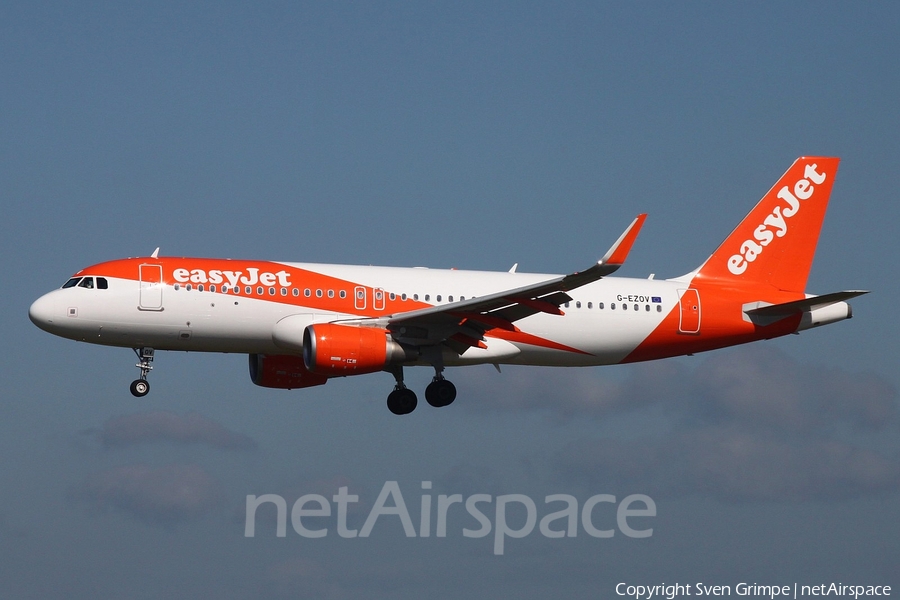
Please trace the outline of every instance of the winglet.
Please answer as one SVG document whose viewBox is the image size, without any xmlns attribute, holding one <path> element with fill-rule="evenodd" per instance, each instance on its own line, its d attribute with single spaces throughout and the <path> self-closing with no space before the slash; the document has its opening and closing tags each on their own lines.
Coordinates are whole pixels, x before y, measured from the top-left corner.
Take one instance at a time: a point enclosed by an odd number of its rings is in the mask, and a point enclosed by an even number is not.
<svg viewBox="0 0 900 600">
<path fill-rule="evenodd" d="M 604 275 L 608 275 L 618 269 L 625 261 L 640 231 L 647 216 L 646 212 L 637 216 L 629 226 L 601 259 L 597 262 L 603 269 Z"/>
</svg>

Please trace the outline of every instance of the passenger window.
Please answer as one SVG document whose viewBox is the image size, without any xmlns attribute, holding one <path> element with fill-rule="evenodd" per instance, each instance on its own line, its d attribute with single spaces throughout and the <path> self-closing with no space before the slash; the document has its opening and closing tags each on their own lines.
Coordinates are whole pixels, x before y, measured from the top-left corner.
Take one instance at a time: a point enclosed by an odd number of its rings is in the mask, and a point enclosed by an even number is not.
<svg viewBox="0 0 900 600">
<path fill-rule="evenodd" d="M 603 302 L 599 302 L 598 305 L 598 309 L 604 309 L 604 304 Z"/>
<path fill-rule="evenodd" d="M 247 286 L 243 289 L 245 290 L 245 294 L 250 295 L 252 294 L 252 288 L 249 286 Z"/>
<path fill-rule="evenodd" d="M 592 302 L 588 302 L 587 304 L 587 308 L 590 309 L 593 307 L 592 304 Z"/>
<path fill-rule="evenodd" d="M 647 312 L 651 311 L 650 310 L 650 305 L 646 305 L 646 307 L 645 307 Z"/>
<path fill-rule="evenodd" d="M 306 297 L 310 297 L 311 295 L 311 290 L 307 288 L 307 289 L 304 290 L 304 296 Z"/>
<path fill-rule="evenodd" d="M 635 311 L 639 311 L 639 306 L 638 304 L 634 304 L 634 307 L 633 307 Z"/>
<path fill-rule="evenodd" d="M 622 303 L 622 310 L 627 310 L 628 308 L 627 304 L 626 303 Z"/>
<path fill-rule="evenodd" d="M 451 295 L 449 296 L 448 297 L 448 302 L 453 302 L 453 296 Z"/>
<path fill-rule="evenodd" d="M 323 292 L 321 289 L 317 289 L 316 292 L 316 297 L 321 298 L 323 297 Z"/>
<path fill-rule="evenodd" d="M 185 291 L 191 291 L 192 289 L 192 284 L 187 284 L 185 289 L 187 290 Z"/>
<path fill-rule="evenodd" d="M 221 289 L 221 291 L 223 294 L 227 294 L 229 289 L 227 285 L 223 285 Z"/>
<path fill-rule="evenodd" d="M 615 310 L 616 306 L 616 305 L 617 304 L 613 303 L 612 302 L 610 306 L 611 310 Z"/>
<path fill-rule="evenodd" d="M 78 285 L 78 286 L 83 288 L 92 289 L 94 288 L 94 282 L 92 277 L 84 277 Z"/>
<path fill-rule="evenodd" d="M 275 288 L 269 288 L 268 291 L 269 295 L 272 296 L 276 295 L 276 291 Z"/>
<path fill-rule="evenodd" d="M 180 290 L 181 285 L 177 283 L 175 284 L 174 285 L 174 290 L 178 291 L 179 290 Z"/>
<path fill-rule="evenodd" d="M 204 291 L 204 287 L 203 284 L 199 284 L 198 287 L 198 291 L 202 292 Z"/>
<path fill-rule="evenodd" d="M 661 305 L 657 305 L 657 312 L 662 312 L 662 308 Z"/>
<path fill-rule="evenodd" d="M 102 277 L 98 277 L 97 279 L 96 277 L 97 288 L 100 289 L 108 289 L 108 283 L 107 279 Z"/>
<path fill-rule="evenodd" d="M 564 306 L 565 308 L 569 308 L 570 304 L 570 302 L 565 302 Z"/>
<path fill-rule="evenodd" d="M 292 294 L 294 297 L 298 297 L 299 295 L 299 288 L 292 288 Z"/>
<path fill-rule="evenodd" d="M 442 302 L 441 301 L 442 296 L 441 295 L 437 295 L 436 297 L 436 301 L 438 302 Z"/>
<path fill-rule="evenodd" d="M 332 290 L 328 290 L 327 294 L 328 298 L 333 298 L 334 296 L 334 291 Z"/>
<path fill-rule="evenodd" d="M 430 295 L 428 294 L 426 294 L 424 298 L 425 300 L 426 301 L 430 301 Z"/>
<path fill-rule="evenodd" d="M 209 287 L 209 291 L 212 292 L 216 292 L 216 286 L 214 285 L 210 285 Z"/>
<path fill-rule="evenodd" d="M 257 295 L 262 295 L 264 294 L 264 290 L 262 286 L 258 286 L 257 289 Z"/>
<path fill-rule="evenodd" d="M 401 295 L 401 299 L 402 301 L 406 301 L 407 299 L 408 298 L 406 293 L 402 293 Z"/>
<path fill-rule="evenodd" d="M 62 287 L 62 289 L 66 289 L 69 288 L 74 287 L 78 284 L 81 279 L 82 278 L 70 278 Z"/>
<path fill-rule="evenodd" d="M 345 299 L 347 295 L 346 291 L 345 290 L 341 290 L 339 294 L 339 296 L 341 299 Z"/>
<path fill-rule="evenodd" d="M 287 296 L 287 289 L 285 288 L 281 288 L 280 292 L 281 296 Z"/>
<path fill-rule="evenodd" d="M 581 308 L 581 301 L 576 301 L 576 308 Z"/>
</svg>

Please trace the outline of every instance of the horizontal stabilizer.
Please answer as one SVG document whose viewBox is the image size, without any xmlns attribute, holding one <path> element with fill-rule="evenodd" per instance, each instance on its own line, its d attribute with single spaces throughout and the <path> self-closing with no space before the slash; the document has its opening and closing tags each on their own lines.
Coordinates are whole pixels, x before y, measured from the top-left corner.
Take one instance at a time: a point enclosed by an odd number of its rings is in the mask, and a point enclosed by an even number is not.
<svg viewBox="0 0 900 600">
<path fill-rule="evenodd" d="M 798 313 L 810 311 L 848 300 L 855 297 L 868 293 L 868 291 L 853 290 L 832 293 L 780 304 L 760 306 L 744 310 L 745 314 L 752 317 L 780 318 L 790 316 Z"/>
</svg>

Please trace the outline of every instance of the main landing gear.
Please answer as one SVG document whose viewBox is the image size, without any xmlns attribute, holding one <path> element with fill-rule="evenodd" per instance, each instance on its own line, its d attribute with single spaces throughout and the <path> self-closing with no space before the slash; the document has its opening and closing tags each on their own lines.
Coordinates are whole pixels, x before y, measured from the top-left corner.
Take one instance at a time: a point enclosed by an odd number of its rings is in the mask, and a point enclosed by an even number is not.
<svg viewBox="0 0 900 600">
<path fill-rule="evenodd" d="M 395 376 L 396 384 L 394 390 L 388 395 L 387 402 L 388 409 L 394 414 L 399 415 L 410 414 L 416 407 L 418 403 L 416 393 L 406 387 L 403 381 L 403 371 L 402 366 L 395 366 L 389 371 Z M 431 383 L 426 387 L 425 394 L 426 401 L 433 407 L 446 407 L 455 400 L 457 392 L 453 383 L 443 377 L 440 369 L 436 368 L 436 373 Z"/>
<path fill-rule="evenodd" d="M 426 387 L 425 394 L 426 401 L 432 406 L 438 408 L 447 406 L 455 400 L 456 396 L 456 389 L 453 383 L 445 379 L 442 374 L 436 374 L 431 383 Z"/>
<path fill-rule="evenodd" d="M 154 368 L 149 364 L 153 361 L 154 355 L 154 348 L 141 347 L 143 348 L 132 348 L 139 360 L 139 364 L 135 365 L 141 372 L 139 378 L 131 383 L 130 388 L 131 393 L 136 397 L 143 397 L 149 393 L 150 387 L 147 377 L 148 373 Z"/>
</svg>

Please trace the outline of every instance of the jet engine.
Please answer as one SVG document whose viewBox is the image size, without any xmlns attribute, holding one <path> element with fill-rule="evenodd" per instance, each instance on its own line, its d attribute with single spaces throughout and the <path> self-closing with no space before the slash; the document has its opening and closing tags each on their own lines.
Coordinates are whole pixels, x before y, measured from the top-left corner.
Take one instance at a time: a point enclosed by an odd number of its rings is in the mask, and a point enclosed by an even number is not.
<svg viewBox="0 0 900 600">
<path fill-rule="evenodd" d="M 306 369 L 312 373 L 328 376 L 346 376 L 381 371 L 388 365 L 414 359 L 416 355 L 415 351 L 404 348 L 391 337 L 387 330 L 376 328 L 324 323 L 308 325 L 303 332 L 303 358 Z"/>
<path fill-rule="evenodd" d="M 328 378 L 323 375 L 309 372 L 304 365 L 304 361 L 300 356 L 288 355 L 275 355 L 249 354 L 249 361 L 250 376 L 253 383 L 259 386 L 271 388 L 290 389 L 309 387 L 325 384 Z"/>
</svg>

